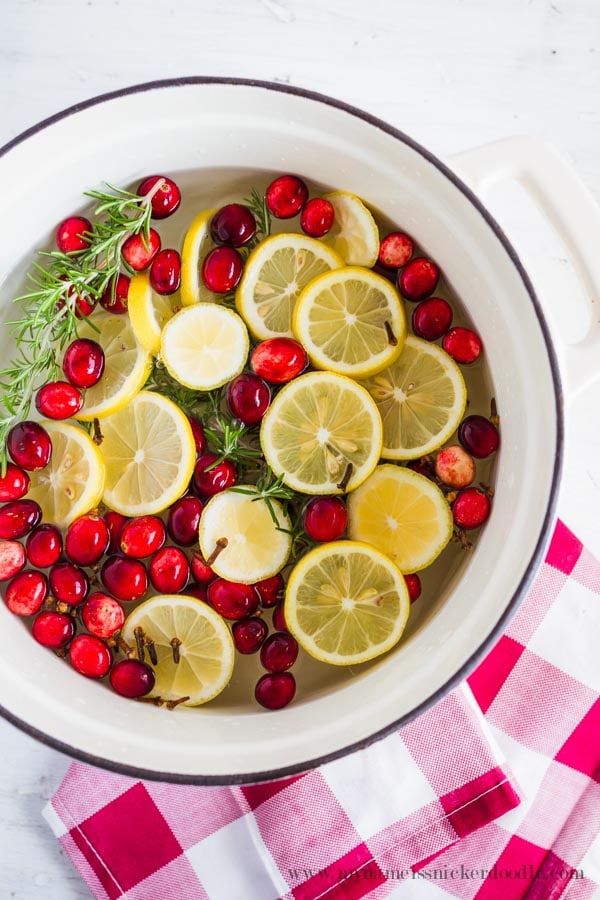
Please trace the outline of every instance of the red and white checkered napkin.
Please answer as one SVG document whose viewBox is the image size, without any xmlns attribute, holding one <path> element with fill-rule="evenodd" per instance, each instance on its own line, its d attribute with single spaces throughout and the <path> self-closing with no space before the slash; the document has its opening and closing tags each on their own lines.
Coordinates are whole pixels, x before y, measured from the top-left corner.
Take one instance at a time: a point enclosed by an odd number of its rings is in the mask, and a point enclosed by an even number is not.
<svg viewBox="0 0 600 900">
<path fill-rule="evenodd" d="M 591 898 L 600 882 L 600 676 L 596 646 L 600 632 L 600 566 L 559 521 L 544 566 L 511 625 L 466 684 L 402 730 L 372 747 L 293 778 L 250 786 L 226 788 L 192 787 L 137 781 L 74 763 L 45 812 L 60 841 L 96 897 L 135 900 L 348 900 L 415 897 L 550 900 Z"/>
</svg>

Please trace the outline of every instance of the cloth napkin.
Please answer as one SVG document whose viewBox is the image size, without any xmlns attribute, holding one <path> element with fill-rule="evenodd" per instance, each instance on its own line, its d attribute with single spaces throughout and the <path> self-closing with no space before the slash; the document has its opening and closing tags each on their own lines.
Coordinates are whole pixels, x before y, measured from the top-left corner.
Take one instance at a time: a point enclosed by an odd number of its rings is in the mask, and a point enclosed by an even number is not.
<svg viewBox="0 0 600 900">
<path fill-rule="evenodd" d="M 241 787 L 207 788 L 134 780 L 74 762 L 44 813 L 64 849 L 96 898 L 138 900 L 351 900 L 397 897 L 517 900 L 577 900 L 593 897 L 600 880 L 600 677 L 596 648 L 600 627 L 600 565 L 559 520 L 544 564 L 512 623 L 468 681 L 399 732 L 362 751 L 292 778 Z"/>
</svg>

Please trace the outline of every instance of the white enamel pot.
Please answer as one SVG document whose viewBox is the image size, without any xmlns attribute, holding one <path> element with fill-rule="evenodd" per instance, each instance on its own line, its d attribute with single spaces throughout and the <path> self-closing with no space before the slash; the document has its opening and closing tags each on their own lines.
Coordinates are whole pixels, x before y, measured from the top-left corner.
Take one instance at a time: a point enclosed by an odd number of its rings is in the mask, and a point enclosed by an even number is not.
<svg viewBox="0 0 600 900">
<path fill-rule="evenodd" d="M 193 78 L 142 86 L 98 98 L 68 110 L 27 131 L 0 151 L 5 226 L 0 247 L 1 316 L 4 322 L 11 318 L 9 303 L 36 248 L 48 245 L 57 222 L 82 205 L 82 192 L 100 184 L 132 185 L 150 172 L 165 172 L 180 180 L 194 207 L 214 205 L 226 194 L 239 197 L 252 183 L 252 169 L 267 175 L 291 170 L 321 184 L 353 191 L 412 234 L 441 267 L 483 339 L 491 387 L 501 415 L 502 444 L 495 466 L 496 493 L 491 517 L 469 559 L 442 579 L 440 590 L 418 614 L 397 649 L 365 669 L 339 672 L 305 661 L 298 671 L 299 692 L 292 706 L 269 714 L 251 702 L 253 682 L 239 683 L 223 702 L 171 712 L 120 698 L 105 687 L 82 677 L 32 640 L 24 624 L 1 604 L 0 706 L 5 717 L 34 736 L 75 757 L 131 775 L 204 784 L 255 781 L 293 773 L 352 751 L 388 734 L 437 701 L 468 674 L 503 630 L 531 581 L 550 536 L 563 450 L 562 391 L 558 367 L 541 306 L 513 248 L 477 197 L 453 171 L 405 135 L 366 114 L 325 97 L 273 84 Z M 577 220 L 600 222 L 597 210 L 576 177 L 549 151 L 516 143 L 466 156 L 456 162 L 481 177 L 510 163 L 511 174 L 525 172 L 578 252 L 576 259 L 590 287 L 600 285 L 600 274 L 590 240 L 599 227 L 585 226 L 590 243 L 578 243 Z M 6 327 L 2 328 L 2 357 L 10 353 Z"/>
</svg>

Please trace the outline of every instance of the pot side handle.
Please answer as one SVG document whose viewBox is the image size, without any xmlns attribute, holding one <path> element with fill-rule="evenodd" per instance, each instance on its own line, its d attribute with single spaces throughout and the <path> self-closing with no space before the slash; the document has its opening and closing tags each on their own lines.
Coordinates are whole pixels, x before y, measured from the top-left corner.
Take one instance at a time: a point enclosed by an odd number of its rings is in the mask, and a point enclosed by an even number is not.
<svg viewBox="0 0 600 900">
<path fill-rule="evenodd" d="M 577 395 L 600 375 L 600 206 L 568 162 L 552 147 L 539 139 L 518 136 L 497 141 L 468 150 L 450 157 L 449 164 L 482 199 L 494 185 L 509 179 L 516 180 L 532 198 L 564 243 L 574 271 L 581 283 L 588 302 L 588 331 L 581 340 L 572 344 L 562 343 L 562 353 L 568 390 L 571 396 Z M 560 332 L 555 326 L 552 332 L 559 336 Z"/>
</svg>

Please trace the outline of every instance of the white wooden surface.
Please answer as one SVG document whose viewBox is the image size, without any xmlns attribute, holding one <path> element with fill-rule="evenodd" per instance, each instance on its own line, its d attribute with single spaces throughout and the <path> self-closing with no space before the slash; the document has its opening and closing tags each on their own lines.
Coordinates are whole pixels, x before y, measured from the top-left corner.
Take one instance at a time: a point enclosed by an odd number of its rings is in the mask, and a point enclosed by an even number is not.
<svg viewBox="0 0 600 900">
<path fill-rule="evenodd" d="M 600 202 L 600 9 L 594 0 L 384 0 L 90 0 L 0 0 L 0 145 L 38 120 L 87 97 L 146 80 L 190 74 L 253 77 L 294 84 L 327 93 L 364 108 L 398 126 L 441 156 L 518 132 L 536 135 L 555 143 L 572 162 Z M 69 762 L 0 720 L 0 899 L 30 900 L 79 900 L 90 896 L 39 815 Z M 581 397 L 572 409 L 570 447 L 560 508 L 568 523 L 596 553 L 600 553 L 600 385 Z M 542 284 L 560 255 L 538 242 L 527 248 L 533 276 Z M 10 227 L 10 210 L 3 209 L 0 189 L 1 227 Z"/>
</svg>

